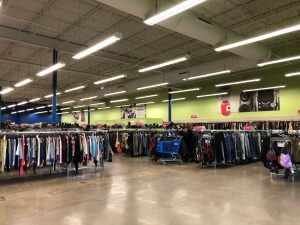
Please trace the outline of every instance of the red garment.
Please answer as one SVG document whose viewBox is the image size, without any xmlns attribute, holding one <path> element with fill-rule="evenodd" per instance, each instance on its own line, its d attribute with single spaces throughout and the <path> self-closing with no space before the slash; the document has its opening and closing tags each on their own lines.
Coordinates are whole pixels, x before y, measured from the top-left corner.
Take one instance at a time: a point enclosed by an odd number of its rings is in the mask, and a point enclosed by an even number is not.
<svg viewBox="0 0 300 225">
<path fill-rule="evenodd" d="M 25 145 L 24 140 L 24 138 L 22 138 L 21 143 L 22 158 L 22 159 L 19 160 L 19 175 L 22 176 L 24 172 L 24 168 L 23 167 L 25 154 L 24 143 Z"/>
</svg>

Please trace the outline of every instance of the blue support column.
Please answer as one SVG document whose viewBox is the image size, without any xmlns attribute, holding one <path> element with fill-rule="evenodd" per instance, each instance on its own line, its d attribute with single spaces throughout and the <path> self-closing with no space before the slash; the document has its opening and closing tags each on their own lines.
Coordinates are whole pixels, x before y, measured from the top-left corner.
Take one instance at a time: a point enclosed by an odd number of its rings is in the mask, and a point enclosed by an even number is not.
<svg viewBox="0 0 300 225">
<path fill-rule="evenodd" d="M 90 107 L 88 107 L 88 125 L 90 125 Z"/>
<path fill-rule="evenodd" d="M 171 88 L 169 88 L 168 93 L 169 91 L 168 96 L 168 122 L 171 123 L 172 121 L 172 95 L 170 94 L 171 90 Z"/>
<path fill-rule="evenodd" d="M 54 71 L 52 74 L 52 95 L 53 93 L 52 100 L 52 123 L 57 123 L 57 91 L 57 71 Z M 53 65 L 57 63 L 57 50 L 53 49 Z"/>
</svg>

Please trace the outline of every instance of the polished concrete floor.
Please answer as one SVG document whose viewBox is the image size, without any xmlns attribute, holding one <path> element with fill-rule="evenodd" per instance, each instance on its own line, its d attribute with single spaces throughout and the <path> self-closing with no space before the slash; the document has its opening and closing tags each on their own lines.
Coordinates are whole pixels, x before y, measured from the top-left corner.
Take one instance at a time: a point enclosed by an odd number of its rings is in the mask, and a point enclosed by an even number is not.
<svg viewBox="0 0 300 225">
<path fill-rule="evenodd" d="M 276 224 L 285 225 L 295 225 L 300 223 L 300 179 L 294 182 L 286 181 L 281 178 L 271 179 L 267 170 L 259 163 L 217 170 L 209 169 L 200 169 L 197 164 L 173 165 L 162 166 L 154 163 L 145 158 L 127 158 L 115 157 L 113 163 L 107 163 L 104 172 L 90 173 L 85 172 L 77 177 L 56 177 L 40 180 L 21 181 L 10 183 L 0 184 L 0 225 L 111 225 L 137 225 L 183 225 L 187 224 L 224 225 L 272 225 Z"/>
</svg>

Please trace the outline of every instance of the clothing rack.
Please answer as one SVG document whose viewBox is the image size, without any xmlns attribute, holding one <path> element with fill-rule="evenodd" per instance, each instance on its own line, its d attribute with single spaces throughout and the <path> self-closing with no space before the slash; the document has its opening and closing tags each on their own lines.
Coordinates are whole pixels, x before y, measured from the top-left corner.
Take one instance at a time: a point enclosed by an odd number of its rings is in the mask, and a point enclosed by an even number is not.
<svg viewBox="0 0 300 225">
<path fill-rule="evenodd" d="M 7 132 L 9 131 L 0 131 L 0 136 L 4 138 L 4 136 L 9 138 L 14 137 L 24 137 L 26 138 L 30 136 L 37 135 L 66 135 L 87 134 L 87 135 L 98 134 L 108 134 L 108 131 L 106 130 L 97 129 L 97 130 L 84 131 L 80 130 L 67 130 L 69 131 L 63 130 L 42 130 L 22 131 L 13 131 Z M 56 165 L 59 170 L 66 170 L 68 177 L 71 170 L 74 170 L 70 167 L 72 167 L 72 162 L 68 164 L 64 163 L 60 164 L 61 163 L 56 162 Z M 53 168 L 51 167 L 54 167 L 54 164 L 50 165 L 45 165 L 47 166 L 43 168 L 45 168 L 49 166 L 50 169 L 49 173 L 51 176 Z M 104 160 L 103 158 L 101 162 L 99 161 L 100 166 L 104 171 Z M 84 166 L 77 169 L 82 169 L 91 168 L 93 167 L 88 166 Z M 37 168 L 38 167 L 33 165 L 33 172 L 35 175 L 35 168 Z M 96 165 L 94 168 L 95 168 L 96 171 Z"/>
</svg>

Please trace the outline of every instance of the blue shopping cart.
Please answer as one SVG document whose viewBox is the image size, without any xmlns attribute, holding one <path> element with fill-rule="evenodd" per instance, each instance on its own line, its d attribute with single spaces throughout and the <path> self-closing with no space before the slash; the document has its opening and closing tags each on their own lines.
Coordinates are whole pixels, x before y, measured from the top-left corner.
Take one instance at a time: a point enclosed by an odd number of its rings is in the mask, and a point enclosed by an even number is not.
<svg viewBox="0 0 300 225">
<path fill-rule="evenodd" d="M 163 141 L 159 141 L 156 148 L 157 152 L 163 155 L 164 156 L 156 161 L 163 165 L 166 165 L 167 162 L 175 162 L 183 164 L 183 163 L 179 154 L 180 144 L 181 146 L 181 140 L 165 140 Z"/>
</svg>

